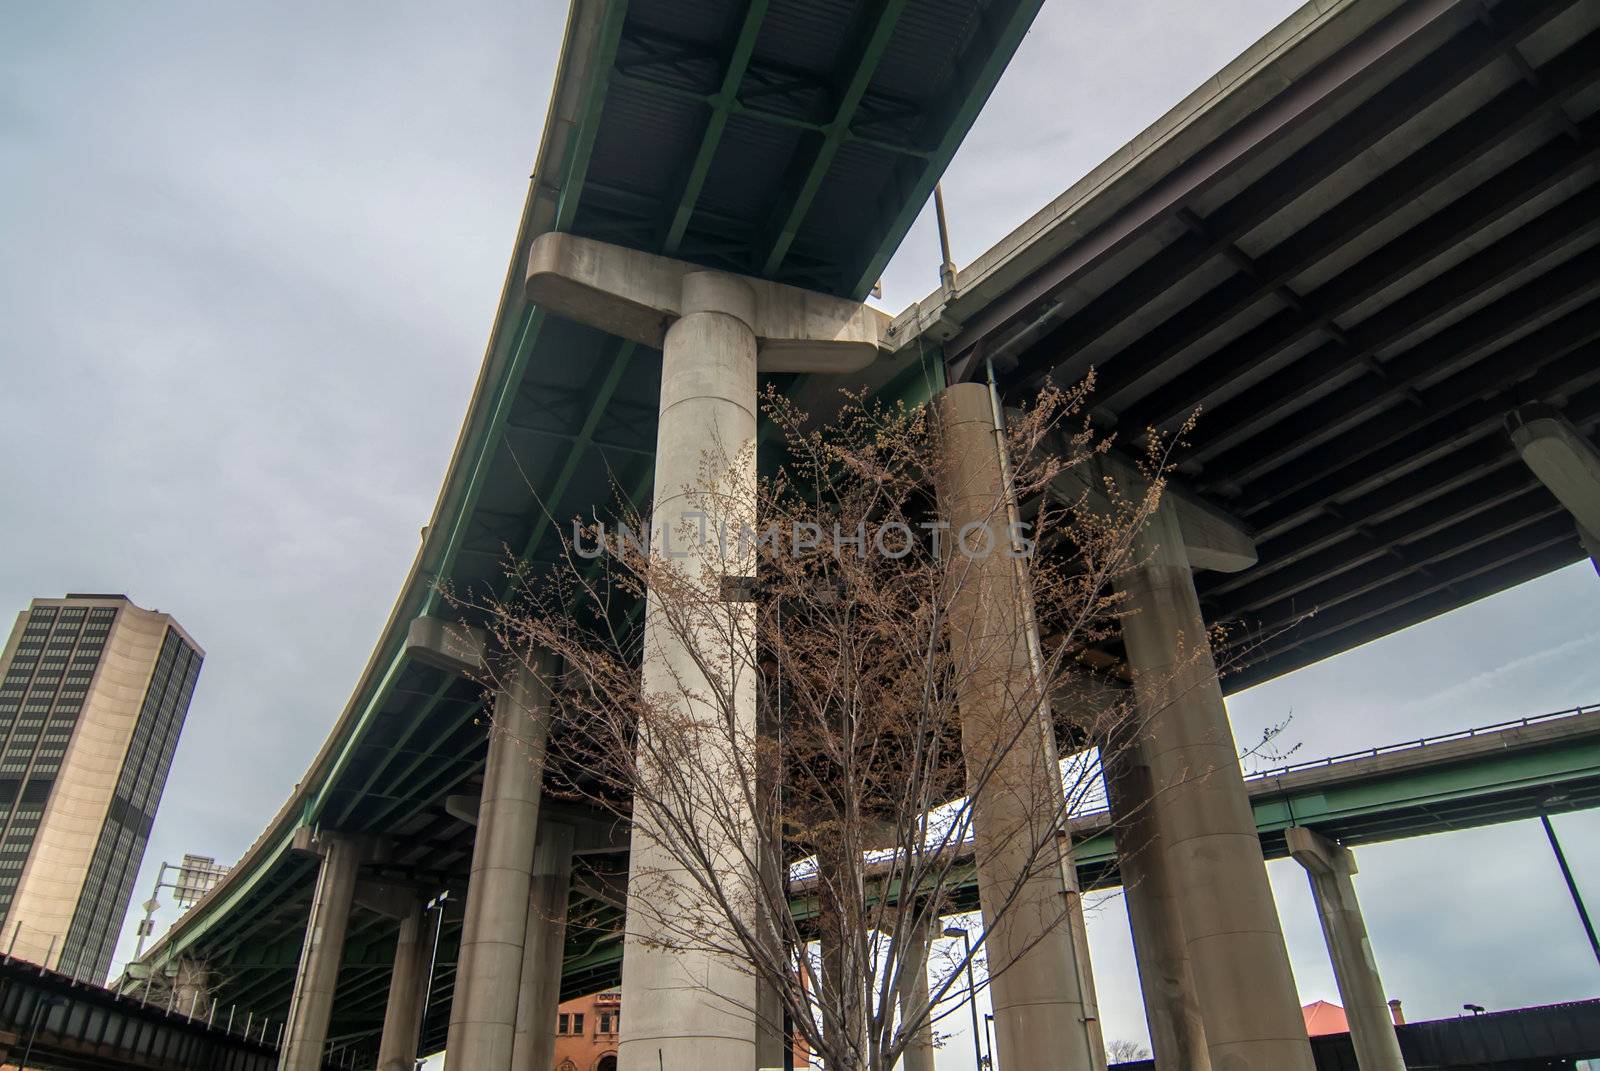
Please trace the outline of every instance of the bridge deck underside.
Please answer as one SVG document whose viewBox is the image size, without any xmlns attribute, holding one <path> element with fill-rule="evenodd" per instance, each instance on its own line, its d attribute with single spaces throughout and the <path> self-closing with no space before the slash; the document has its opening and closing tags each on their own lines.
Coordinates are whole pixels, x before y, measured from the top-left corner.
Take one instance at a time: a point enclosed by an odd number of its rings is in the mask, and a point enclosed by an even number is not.
<svg viewBox="0 0 1600 1071">
<path fill-rule="evenodd" d="M 482 689 L 404 657 L 405 623 L 421 612 L 473 619 L 508 587 L 508 568 L 548 568 L 570 518 L 626 500 L 643 503 L 651 491 L 660 354 L 543 313 L 520 292 L 527 245 L 539 232 L 565 231 L 839 294 L 864 296 L 924 203 L 1035 15 L 1038 0 L 573 0 L 573 21 L 537 175 L 479 387 L 421 555 L 343 719 L 297 793 L 232 874 L 149 954 L 156 961 L 179 954 L 201 959 L 220 972 L 224 1001 L 281 1019 L 286 1010 L 316 868 L 287 849 L 294 824 L 309 823 L 382 837 L 389 854 L 364 875 L 410 881 L 425 889 L 464 889 L 473 831 L 445 810 L 448 795 L 475 792 L 486 750 Z M 352 923 L 330 1037 L 336 1045 L 368 1046 L 380 1026 L 396 925 L 358 909 Z M 460 896 L 446 914 L 425 1034 L 428 1046 L 442 1043 L 460 923 Z M 605 908 L 585 905 L 569 933 L 569 958 L 583 960 L 616 935 Z M 578 877 L 601 887 L 613 881 L 601 856 Z"/>
<path fill-rule="evenodd" d="M 1261 561 L 1243 573 L 1198 577 L 1204 607 L 1212 620 L 1237 622 L 1231 690 L 1250 686 L 1580 559 L 1582 553 L 1569 517 L 1519 460 L 1501 428 L 1506 411 L 1533 400 L 1555 403 L 1591 437 L 1600 415 L 1600 7 L 1593 0 L 1506 0 L 1494 5 L 1403 4 L 1394 20 L 1442 7 L 1449 11 L 1399 44 L 1382 23 L 1329 61 L 1362 69 L 1308 105 L 1289 91 L 1213 139 L 1232 156 L 1196 156 L 1100 227 L 1106 242 L 1070 247 L 998 298 L 946 348 L 961 375 L 981 374 L 980 356 L 1002 355 L 1001 377 L 1014 397 L 1047 374 L 1069 383 L 1096 371 L 1098 414 L 1129 443 L 1153 426 L 1169 433 L 1200 411 L 1180 457 L 1182 480 L 1255 531 Z"/>
</svg>

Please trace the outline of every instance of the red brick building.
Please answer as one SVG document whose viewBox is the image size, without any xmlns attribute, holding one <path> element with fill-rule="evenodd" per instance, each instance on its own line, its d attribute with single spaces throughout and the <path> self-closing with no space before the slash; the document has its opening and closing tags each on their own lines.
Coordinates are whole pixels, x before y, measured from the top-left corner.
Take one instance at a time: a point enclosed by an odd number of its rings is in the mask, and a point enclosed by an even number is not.
<svg viewBox="0 0 1600 1071">
<path fill-rule="evenodd" d="M 553 1071 L 616 1071 L 621 1008 L 620 992 L 608 991 L 562 1003 L 559 1008 Z"/>
<path fill-rule="evenodd" d="M 621 1019 L 621 994 L 615 990 L 567 1001 L 559 1006 L 555 1051 L 552 1071 L 617 1071 L 617 1052 Z M 801 1042 L 796 1042 L 794 1065 L 797 1069 L 809 1068 L 809 1049 Z"/>
</svg>

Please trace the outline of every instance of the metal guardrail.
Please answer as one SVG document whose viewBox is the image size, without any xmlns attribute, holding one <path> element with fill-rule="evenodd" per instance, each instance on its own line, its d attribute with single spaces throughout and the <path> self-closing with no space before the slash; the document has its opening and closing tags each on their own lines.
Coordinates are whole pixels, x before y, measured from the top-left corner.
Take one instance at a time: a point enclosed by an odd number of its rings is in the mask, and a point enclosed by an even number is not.
<svg viewBox="0 0 1600 1071">
<path fill-rule="evenodd" d="M 1247 781 L 1281 776 L 1305 770 L 1324 768 L 1350 761 L 1427 748 L 1436 745 L 1589 714 L 1600 714 L 1600 704 L 1592 704 L 1463 730 L 1316 759 L 1244 774 Z"/>
</svg>

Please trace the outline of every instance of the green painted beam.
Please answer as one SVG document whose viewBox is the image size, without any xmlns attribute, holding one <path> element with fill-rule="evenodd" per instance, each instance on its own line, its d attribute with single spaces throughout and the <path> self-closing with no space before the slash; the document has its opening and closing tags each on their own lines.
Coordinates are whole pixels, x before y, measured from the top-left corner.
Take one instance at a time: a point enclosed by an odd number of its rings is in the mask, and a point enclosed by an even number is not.
<svg viewBox="0 0 1600 1071">
<path fill-rule="evenodd" d="M 704 92 L 635 72 L 615 72 L 612 77 L 613 85 L 625 85 L 646 92 L 675 98 L 711 107 L 718 101 L 718 94 Z M 824 135 L 830 127 L 828 123 L 770 110 L 736 97 L 727 107 L 729 114 L 741 116 L 772 125 Z M 870 146 L 892 155 L 924 160 L 932 156 L 932 151 L 883 139 L 854 131 L 846 131 L 845 141 Z M 623 196 L 640 197 L 635 191 L 621 191 Z M 608 188 L 591 183 L 586 188 L 591 190 Z"/>
<path fill-rule="evenodd" d="M 866 238 L 865 265 L 848 292 L 860 298 L 869 292 L 922 209 L 1021 42 L 1044 0 L 1003 0 L 989 7 L 965 55 L 982 57 L 982 62 L 973 64 L 937 108 L 930 127 L 944 131 L 925 161 L 903 163 L 901 182 L 904 198 L 884 232 Z"/>
<path fill-rule="evenodd" d="M 709 173 L 724 131 L 737 100 L 738 91 L 749 65 L 761 27 L 769 7 L 769 0 L 749 0 L 728 58 L 718 92 L 707 101 L 711 111 L 694 157 L 677 186 L 676 203 L 666 229 L 662 252 L 672 256 L 678 252 Z"/>
<path fill-rule="evenodd" d="M 1325 767 L 1336 776 L 1320 782 L 1313 776 L 1300 786 L 1276 793 L 1272 780 L 1257 777 L 1249 782 L 1258 832 L 1274 838 L 1291 825 L 1307 825 L 1338 837 L 1342 824 L 1407 811 L 1420 805 L 1441 808 L 1476 802 L 1489 804 L 1525 790 L 1555 790 L 1584 785 L 1594 798 L 1600 798 L 1600 738 L 1592 735 L 1519 750 L 1489 750 L 1468 758 L 1367 776 L 1377 763 L 1363 758 Z M 1098 816 L 1090 815 L 1072 847 L 1084 886 L 1111 887 L 1099 879 L 1116 865 L 1114 833 L 1093 823 Z M 564 976 L 578 975 L 603 986 L 614 981 L 621 959 L 621 945 L 601 944 L 564 963 Z M 956 893 L 976 900 L 975 874 L 963 865 Z M 1396 832 L 1385 838 L 1432 834 L 1441 828 L 1417 826 L 1414 833 Z M 796 900 L 792 906 L 798 919 L 812 910 L 804 900 Z M 1268 857 L 1281 857 L 1284 852 L 1272 846 Z M 1466 824 L 1483 825 L 1493 819 L 1477 818 Z M 1518 812 L 1500 820 L 1518 820 L 1526 816 Z"/>
<path fill-rule="evenodd" d="M 832 116 L 813 151 L 797 150 L 774 210 L 761 248 L 756 249 L 757 274 L 774 276 L 787 255 L 833 161 L 849 134 L 850 125 L 909 0 L 875 0 L 867 7 L 865 31 L 854 39 L 851 53 L 840 69 L 843 76 Z"/>
<path fill-rule="evenodd" d="M 410 794 L 400 795 L 396 790 L 399 786 L 410 782 L 419 770 L 439 754 L 431 750 L 414 755 L 410 763 L 392 777 L 386 784 L 383 794 L 392 801 L 403 801 L 410 798 Z M 444 739 L 477 717 L 484 707 L 481 701 L 472 706 L 456 723 L 444 728 L 438 739 Z M 375 826 L 381 825 L 387 817 L 397 809 L 397 802 L 392 803 L 371 820 Z"/>
<path fill-rule="evenodd" d="M 595 55 L 584 94 L 585 106 L 583 115 L 571 133 L 553 226 L 556 231 L 570 231 L 582 196 L 583 182 L 596 140 L 627 12 L 627 0 L 609 0 L 598 35 Z"/>
<path fill-rule="evenodd" d="M 605 372 L 590 394 L 590 405 L 583 424 L 573 439 L 571 447 L 545 498 L 540 515 L 519 559 L 525 562 L 531 557 L 554 523 L 568 488 L 593 439 L 595 431 L 632 360 L 637 350 L 635 342 L 614 339 L 615 351 Z M 508 581 L 502 592 L 502 598 L 510 593 L 512 582 Z"/>
<path fill-rule="evenodd" d="M 413 738 L 421 729 L 455 681 L 453 675 L 443 674 L 439 685 L 410 720 L 393 745 L 388 749 L 384 761 L 375 767 L 341 813 L 336 824 L 342 828 L 362 799 L 388 770 L 395 757 L 404 750 Z"/>
</svg>

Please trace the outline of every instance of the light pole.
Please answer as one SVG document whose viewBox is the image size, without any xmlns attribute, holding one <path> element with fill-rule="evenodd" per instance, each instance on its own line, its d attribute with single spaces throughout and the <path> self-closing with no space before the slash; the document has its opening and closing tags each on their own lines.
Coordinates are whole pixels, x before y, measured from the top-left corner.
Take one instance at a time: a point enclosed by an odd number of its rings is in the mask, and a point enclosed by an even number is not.
<svg viewBox="0 0 1600 1071">
<path fill-rule="evenodd" d="M 976 1002 L 976 993 L 972 958 L 972 949 L 969 933 L 966 928 L 955 926 L 948 926 L 943 931 L 944 936 L 951 938 L 959 937 L 963 941 L 969 989 L 968 1000 L 971 1017 L 976 1071 L 982 1071 L 983 1067 L 982 1041 Z"/>
<path fill-rule="evenodd" d="M 995 1065 L 993 1043 L 991 1029 L 995 1016 L 986 1012 L 984 1019 L 985 1042 L 988 1053 L 988 1065 L 989 1071 L 994 1071 Z"/>
</svg>

